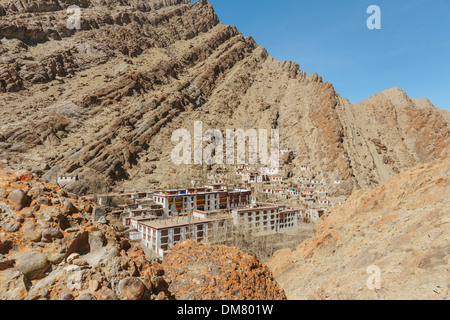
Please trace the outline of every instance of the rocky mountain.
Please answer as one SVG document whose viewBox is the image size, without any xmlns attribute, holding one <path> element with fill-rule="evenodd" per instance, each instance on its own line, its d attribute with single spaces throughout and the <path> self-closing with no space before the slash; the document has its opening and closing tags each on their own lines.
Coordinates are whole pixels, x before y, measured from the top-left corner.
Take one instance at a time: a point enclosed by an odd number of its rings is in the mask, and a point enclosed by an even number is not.
<svg viewBox="0 0 450 320">
<path fill-rule="evenodd" d="M 163 0 L 153 1 L 116 0 L 56 0 L 22 1 L 0 0 L 0 159 L 14 168 L 25 167 L 51 181 L 59 175 L 76 174 L 99 180 L 104 184 L 131 188 L 148 187 L 150 182 L 175 183 L 181 184 L 204 173 L 204 167 L 192 165 L 175 166 L 171 160 L 171 150 L 177 144 L 170 141 L 173 130 L 184 128 L 192 132 L 194 121 L 203 121 L 203 129 L 216 128 L 223 132 L 227 129 L 280 129 L 281 146 L 297 150 L 292 176 L 300 176 L 299 165 L 306 165 L 321 178 L 331 181 L 341 179 L 340 192 L 347 195 L 356 189 L 375 186 L 396 174 L 418 164 L 445 157 L 449 139 L 448 112 L 439 110 L 425 99 L 413 99 L 397 88 L 385 91 L 358 104 L 353 104 L 338 95 L 332 85 L 316 74 L 306 75 L 296 63 L 275 60 L 250 37 L 245 37 L 234 27 L 221 24 L 212 6 L 204 0 L 191 4 L 190 0 Z M 70 4 L 80 7 L 80 29 L 67 28 L 67 20 L 75 14 L 66 11 Z M 82 191 L 88 188 L 80 181 L 72 190 Z"/>
<path fill-rule="evenodd" d="M 177 245 L 176 250 L 171 251 L 163 261 L 162 265 L 170 282 L 169 290 L 177 293 L 175 297 L 184 300 L 229 300 L 240 299 L 245 300 L 249 299 L 262 300 L 286 300 L 284 292 L 274 279 L 270 270 L 253 257 L 234 247 L 205 245 L 199 246 L 196 242 L 188 241 Z"/>
<path fill-rule="evenodd" d="M 289 299 L 431 299 L 448 299 L 450 286 L 449 278 L 450 254 L 450 201 L 448 196 L 450 192 L 450 159 L 447 159 L 417 166 L 388 180 L 376 188 L 357 191 L 342 205 L 331 210 L 320 220 L 316 223 L 314 237 L 303 242 L 293 252 L 289 249 L 278 251 L 268 264 Z M 379 270 L 379 288 L 375 288 L 375 278 L 370 278 Z"/>
<path fill-rule="evenodd" d="M 172 250 L 170 259 L 163 265 L 148 260 L 141 248 L 128 241 L 102 209 L 89 201 L 64 191 L 52 184 L 46 184 L 25 170 L 9 172 L 0 169 L 0 300 L 35 299 L 86 300 L 161 300 L 186 298 L 186 288 L 192 280 L 196 285 L 196 292 L 189 292 L 189 297 L 195 298 L 260 299 L 264 297 L 275 299 L 285 299 L 285 294 L 273 278 L 272 273 L 255 259 L 236 248 L 213 246 L 204 247 L 196 243 L 188 243 Z M 192 256 L 186 254 L 186 245 L 191 255 L 200 252 L 208 253 L 207 258 L 194 263 Z M 230 263 L 226 267 L 214 262 L 214 270 L 208 273 L 207 278 L 200 267 L 211 268 L 211 262 L 220 261 Z"/>
</svg>

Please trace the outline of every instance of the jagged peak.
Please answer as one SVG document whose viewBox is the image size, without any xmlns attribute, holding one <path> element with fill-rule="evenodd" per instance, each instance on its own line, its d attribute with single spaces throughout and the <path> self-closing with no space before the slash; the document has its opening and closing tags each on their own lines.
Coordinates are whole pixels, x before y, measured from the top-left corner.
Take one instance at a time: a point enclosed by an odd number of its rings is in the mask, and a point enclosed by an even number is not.
<svg viewBox="0 0 450 320">
<path fill-rule="evenodd" d="M 369 99 L 373 98 L 374 97 L 378 97 L 382 96 L 388 99 L 397 98 L 401 97 L 404 98 L 408 97 L 406 93 L 400 88 L 396 86 L 393 87 L 385 90 L 384 90 L 376 94 L 370 98 Z"/>
<path fill-rule="evenodd" d="M 390 94 L 406 94 L 402 89 L 396 86 L 393 87 L 382 91 L 379 93 Z"/>
<path fill-rule="evenodd" d="M 382 91 L 376 94 L 371 97 L 360 102 L 361 104 L 370 103 L 383 104 L 388 102 L 395 106 L 407 106 L 419 108 L 436 108 L 428 99 L 424 98 L 420 98 L 416 99 L 409 96 L 405 91 L 395 85 L 394 87 Z"/>
</svg>

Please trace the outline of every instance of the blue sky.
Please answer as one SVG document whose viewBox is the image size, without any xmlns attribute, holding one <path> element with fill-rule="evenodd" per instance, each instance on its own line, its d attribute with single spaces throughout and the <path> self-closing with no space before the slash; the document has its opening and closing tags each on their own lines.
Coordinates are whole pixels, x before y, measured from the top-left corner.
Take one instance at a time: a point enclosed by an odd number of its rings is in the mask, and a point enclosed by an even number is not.
<svg viewBox="0 0 450 320">
<path fill-rule="evenodd" d="M 450 110 L 450 0 L 277 0 L 209 0 L 213 5 L 222 23 L 235 25 L 246 36 L 251 35 L 259 45 L 266 47 L 270 55 L 279 60 L 290 60 L 299 63 L 301 70 L 309 74 L 315 72 L 322 76 L 324 80 L 332 83 L 339 94 L 356 103 L 369 97 L 380 91 L 397 86 L 414 98 L 426 97 L 435 105 L 443 109 Z M 370 15 L 365 12 L 370 5 L 378 5 L 381 10 L 381 30 L 369 30 L 365 24 Z"/>
</svg>

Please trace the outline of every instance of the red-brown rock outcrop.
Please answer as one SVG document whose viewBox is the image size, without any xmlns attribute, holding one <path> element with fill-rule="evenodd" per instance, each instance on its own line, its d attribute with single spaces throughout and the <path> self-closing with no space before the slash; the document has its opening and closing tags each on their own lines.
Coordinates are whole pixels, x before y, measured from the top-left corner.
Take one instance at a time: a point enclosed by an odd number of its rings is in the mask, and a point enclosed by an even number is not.
<svg viewBox="0 0 450 320">
<path fill-rule="evenodd" d="M 235 247 L 202 245 L 192 241 L 177 244 L 164 260 L 162 265 L 166 271 L 165 275 L 170 282 L 169 291 L 174 292 L 177 299 L 190 300 L 282 300 L 286 299 L 284 292 L 274 280 L 270 271 L 257 260 L 248 254 Z"/>
</svg>

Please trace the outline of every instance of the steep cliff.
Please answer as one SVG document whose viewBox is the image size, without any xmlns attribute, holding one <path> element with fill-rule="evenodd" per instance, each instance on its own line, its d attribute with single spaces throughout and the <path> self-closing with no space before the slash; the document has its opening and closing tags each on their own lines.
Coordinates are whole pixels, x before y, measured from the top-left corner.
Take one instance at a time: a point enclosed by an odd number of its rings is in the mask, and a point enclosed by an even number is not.
<svg viewBox="0 0 450 320">
<path fill-rule="evenodd" d="M 13 167 L 26 167 L 48 180 L 54 180 L 58 174 L 82 174 L 86 177 L 96 176 L 107 184 L 135 188 L 149 186 L 149 181 L 182 184 L 203 173 L 201 166 L 175 166 L 171 160 L 172 143 L 170 139 L 173 130 L 184 128 L 193 131 L 193 121 L 202 121 L 204 130 L 215 127 L 223 132 L 227 129 L 280 129 L 281 146 L 297 150 L 292 176 L 301 176 L 299 165 L 308 165 L 317 176 L 330 181 L 341 180 L 340 192 L 347 194 L 361 187 L 373 187 L 400 172 L 417 164 L 445 157 L 444 149 L 449 139 L 448 112 L 439 110 L 423 99 L 415 100 L 396 88 L 381 93 L 356 105 L 339 96 L 331 85 L 316 74 L 306 75 L 296 63 L 275 60 L 250 37 L 245 37 L 234 27 L 221 24 L 210 3 L 201 0 L 192 5 L 189 0 L 157 1 L 70 1 L 81 8 L 81 29 L 67 29 L 67 19 L 73 14 L 65 12 L 69 4 L 64 1 L 17 1 L 1 0 L 0 5 L 0 93 L 0 156 Z M 77 186 L 74 191 L 84 190 L 87 186 Z"/>
</svg>

